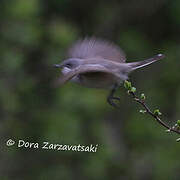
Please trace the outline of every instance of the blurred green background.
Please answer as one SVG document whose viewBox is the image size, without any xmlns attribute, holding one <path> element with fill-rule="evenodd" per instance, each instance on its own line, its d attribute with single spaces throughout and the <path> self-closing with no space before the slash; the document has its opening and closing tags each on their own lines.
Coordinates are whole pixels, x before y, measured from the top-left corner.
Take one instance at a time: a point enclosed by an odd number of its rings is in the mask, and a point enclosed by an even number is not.
<svg viewBox="0 0 180 180">
<path fill-rule="evenodd" d="M 0 118 L 0 180 L 7 180 L 37 180 L 69 180 L 73 179 L 104 180 L 127 180 L 131 179 L 136 180 L 152 179 L 157 180 L 178 180 L 180 176 L 180 162 L 179 158 L 180 144 L 175 142 L 177 135 L 165 133 L 164 129 L 150 117 L 139 113 L 140 107 L 129 98 L 123 87 L 116 93 L 121 97 L 120 110 L 116 110 L 106 103 L 107 90 L 90 89 L 71 83 L 59 88 L 53 88 L 52 83 L 59 75 L 59 71 L 51 66 L 55 63 L 59 63 L 64 59 L 66 50 L 75 40 L 92 35 L 112 41 L 119 45 L 126 52 L 128 62 L 142 60 L 161 52 L 166 55 L 166 59 L 147 67 L 139 70 L 131 74 L 130 78 L 139 93 L 144 92 L 147 97 L 147 103 L 152 109 L 159 108 L 162 113 L 164 121 L 171 125 L 180 117 L 180 0 L 154 0 L 150 1 L 138 0 L 113 0 L 109 1 L 103 0 L 45 0 L 0 0 L 0 7 Z M 46 150 L 41 149 L 17 148 L 17 146 L 7 147 L 5 142 L 10 138 L 16 141 L 20 139 L 30 142 L 39 142 L 48 141 L 52 143 L 75 145 L 81 144 L 83 145 L 98 144 L 98 149 L 96 153 Z"/>
</svg>

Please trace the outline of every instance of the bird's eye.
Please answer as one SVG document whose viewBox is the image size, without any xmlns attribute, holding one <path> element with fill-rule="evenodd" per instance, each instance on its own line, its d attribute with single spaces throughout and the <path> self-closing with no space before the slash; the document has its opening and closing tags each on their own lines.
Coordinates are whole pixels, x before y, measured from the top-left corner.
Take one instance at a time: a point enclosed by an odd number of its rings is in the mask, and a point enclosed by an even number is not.
<svg viewBox="0 0 180 180">
<path fill-rule="evenodd" d="M 67 62 L 66 67 L 71 68 L 72 66 L 72 64 L 68 63 Z"/>
</svg>

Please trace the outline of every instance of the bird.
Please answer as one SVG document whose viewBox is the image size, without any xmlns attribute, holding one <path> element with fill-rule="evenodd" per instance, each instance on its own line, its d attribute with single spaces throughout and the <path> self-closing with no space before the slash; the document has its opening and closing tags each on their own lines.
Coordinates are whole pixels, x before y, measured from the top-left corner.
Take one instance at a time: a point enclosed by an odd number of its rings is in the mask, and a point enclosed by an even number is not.
<svg viewBox="0 0 180 180">
<path fill-rule="evenodd" d="M 67 51 L 66 59 L 58 64 L 54 64 L 54 67 L 61 68 L 61 76 L 57 79 L 57 84 L 62 85 L 69 81 L 76 83 L 89 88 L 96 88 L 109 89 L 110 92 L 107 98 L 107 102 L 112 106 L 117 107 L 117 104 L 113 101 L 120 100 L 120 98 L 114 95 L 116 91 L 123 81 L 127 80 L 129 73 L 133 72 L 133 71 L 151 64 L 165 57 L 166 56 L 162 54 L 158 54 L 150 58 L 141 61 L 131 62 L 126 62 L 126 56 L 123 50 L 117 45 L 110 41 L 94 37 L 86 37 L 75 42 Z"/>
</svg>

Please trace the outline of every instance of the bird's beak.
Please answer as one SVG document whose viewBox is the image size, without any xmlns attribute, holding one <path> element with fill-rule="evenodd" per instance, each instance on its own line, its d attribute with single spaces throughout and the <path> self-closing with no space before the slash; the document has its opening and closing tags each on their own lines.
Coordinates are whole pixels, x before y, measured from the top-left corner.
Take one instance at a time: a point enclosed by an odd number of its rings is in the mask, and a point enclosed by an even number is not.
<svg viewBox="0 0 180 180">
<path fill-rule="evenodd" d="M 64 65 L 60 64 L 54 64 L 53 67 L 58 68 L 60 68 Z"/>
</svg>

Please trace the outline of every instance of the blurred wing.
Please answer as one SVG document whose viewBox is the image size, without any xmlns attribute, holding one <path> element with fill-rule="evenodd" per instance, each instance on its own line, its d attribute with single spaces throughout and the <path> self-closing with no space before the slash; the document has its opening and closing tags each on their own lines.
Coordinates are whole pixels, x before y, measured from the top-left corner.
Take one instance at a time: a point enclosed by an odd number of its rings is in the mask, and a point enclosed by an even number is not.
<svg viewBox="0 0 180 180">
<path fill-rule="evenodd" d="M 119 77 L 119 75 L 115 72 L 109 70 L 103 66 L 99 65 L 85 65 L 81 66 L 78 66 L 80 67 L 76 68 L 65 75 L 63 75 L 58 79 L 57 84 L 60 85 L 64 84 L 65 83 L 71 79 L 75 76 L 82 73 L 97 72 L 101 72 L 108 73 L 114 76 Z"/>
<path fill-rule="evenodd" d="M 115 61 L 122 63 L 123 63 L 127 60 L 126 59 L 124 52 L 117 46 L 107 41 L 99 39 L 97 39 L 93 37 L 94 38 L 85 38 L 84 40 L 80 40 L 75 43 L 69 50 L 68 53 L 68 57 L 71 58 L 78 58 L 85 59 L 89 58 L 100 57 L 108 60 Z"/>
</svg>

